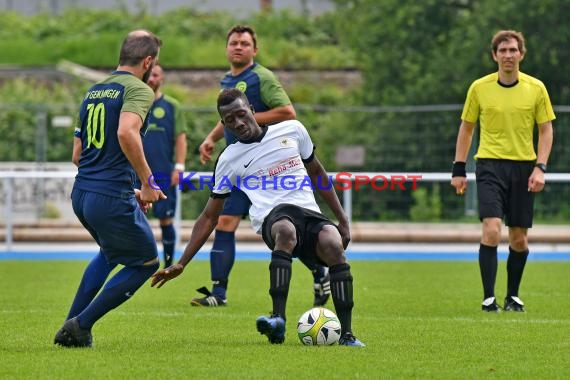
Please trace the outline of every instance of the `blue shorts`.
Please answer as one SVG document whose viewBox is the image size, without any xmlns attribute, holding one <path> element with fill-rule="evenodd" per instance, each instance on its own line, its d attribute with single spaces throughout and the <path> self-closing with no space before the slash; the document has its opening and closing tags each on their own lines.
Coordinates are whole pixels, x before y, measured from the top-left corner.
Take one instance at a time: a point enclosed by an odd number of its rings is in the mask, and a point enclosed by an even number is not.
<svg viewBox="0 0 570 380">
<path fill-rule="evenodd" d="M 220 215 L 230 215 L 246 217 L 249 213 L 249 210 L 251 203 L 249 199 L 245 193 L 241 190 L 233 186 L 230 197 L 226 198 L 223 209 Z"/>
<path fill-rule="evenodd" d="M 127 198 L 120 198 L 74 189 L 71 195 L 73 209 L 81 224 L 86 228 L 97 243 L 110 264 L 121 264 L 127 266 L 138 266 L 150 260 L 157 258 L 157 247 L 152 230 L 144 213 L 139 206 L 134 195 Z"/>
<path fill-rule="evenodd" d="M 154 203 L 152 207 L 152 213 L 156 218 L 161 219 L 173 218 L 175 213 L 176 208 L 177 192 L 177 186 L 170 186 L 162 191 L 167 197 L 167 199 L 161 200 Z"/>
</svg>

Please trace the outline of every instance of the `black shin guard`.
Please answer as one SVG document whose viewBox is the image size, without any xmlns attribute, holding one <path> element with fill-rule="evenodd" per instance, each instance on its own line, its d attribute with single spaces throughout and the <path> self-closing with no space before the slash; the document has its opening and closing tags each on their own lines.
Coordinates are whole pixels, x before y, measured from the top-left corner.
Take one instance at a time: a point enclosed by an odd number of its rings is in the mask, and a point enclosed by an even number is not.
<svg viewBox="0 0 570 380">
<path fill-rule="evenodd" d="M 353 278 L 351 274 L 349 263 L 335 265 L 329 268 L 331 290 L 333 303 L 342 328 L 342 333 L 348 332 L 352 330 L 351 324 L 352 314 L 352 309 L 354 305 L 353 296 Z"/>
<path fill-rule="evenodd" d="M 269 294 L 271 295 L 273 304 L 273 314 L 278 314 L 285 319 L 285 311 L 291 276 L 292 256 L 284 251 L 277 250 L 272 252 L 271 261 L 269 266 L 270 276 L 270 285 Z"/>
</svg>

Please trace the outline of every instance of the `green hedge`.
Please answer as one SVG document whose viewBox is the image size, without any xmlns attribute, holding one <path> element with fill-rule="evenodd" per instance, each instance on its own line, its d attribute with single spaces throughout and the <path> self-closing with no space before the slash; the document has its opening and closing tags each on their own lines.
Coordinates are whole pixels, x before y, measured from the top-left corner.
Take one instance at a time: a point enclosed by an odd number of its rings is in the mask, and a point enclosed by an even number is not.
<svg viewBox="0 0 570 380">
<path fill-rule="evenodd" d="M 225 68 L 227 64 L 223 48 L 228 28 L 238 23 L 249 24 L 257 30 L 260 53 L 258 58 L 260 62 L 271 67 L 296 68 L 345 68 L 354 66 L 353 55 L 340 47 L 334 31 L 333 13 L 311 18 L 284 11 L 265 14 L 255 14 L 246 19 L 239 19 L 229 13 L 222 12 L 202 13 L 189 8 L 183 8 L 155 16 L 143 9 L 135 14 L 122 10 L 117 11 L 76 9 L 68 9 L 60 15 L 42 14 L 26 16 L 11 12 L 1 12 L 0 35 L 0 64 L 13 64 L 29 66 L 55 65 L 61 58 L 92 67 L 112 67 L 116 65 L 118 53 L 122 39 L 127 32 L 136 28 L 146 28 L 160 36 L 164 43 L 160 60 L 169 67 L 198 68 Z"/>
</svg>

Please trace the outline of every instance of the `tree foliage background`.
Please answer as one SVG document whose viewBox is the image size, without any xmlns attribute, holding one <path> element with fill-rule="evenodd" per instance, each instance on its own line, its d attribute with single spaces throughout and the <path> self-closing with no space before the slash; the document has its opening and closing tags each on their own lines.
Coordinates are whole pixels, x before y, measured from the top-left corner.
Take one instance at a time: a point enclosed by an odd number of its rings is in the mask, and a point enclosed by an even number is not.
<svg viewBox="0 0 570 380">
<path fill-rule="evenodd" d="M 354 50 L 365 77 L 362 100 L 366 104 L 387 104 L 394 105 L 460 103 L 464 100 L 466 89 L 472 80 L 497 69 L 490 55 L 490 41 L 493 34 L 500 29 L 515 29 L 524 33 L 528 51 L 522 66 L 522 70 L 542 80 L 547 86 L 554 104 L 568 104 L 570 92 L 570 73 L 561 67 L 570 57 L 570 26 L 565 20 L 570 11 L 570 0 L 427 0 L 420 2 L 409 0 L 354 0 L 348 2 L 336 1 L 340 13 L 352 23 L 343 27 L 344 32 L 339 34 L 344 44 Z"/>
</svg>

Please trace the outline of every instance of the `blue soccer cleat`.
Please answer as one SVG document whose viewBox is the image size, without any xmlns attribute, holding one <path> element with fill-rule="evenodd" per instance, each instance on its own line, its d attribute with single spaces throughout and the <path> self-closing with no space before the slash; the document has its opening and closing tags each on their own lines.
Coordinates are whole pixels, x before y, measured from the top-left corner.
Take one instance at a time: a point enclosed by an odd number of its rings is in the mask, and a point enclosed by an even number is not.
<svg viewBox="0 0 570 380">
<path fill-rule="evenodd" d="M 350 332 L 345 332 L 340 338 L 338 344 L 342 346 L 361 347 L 365 347 L 365 344 L 363 343 L 359 340 Z"/>
<path fill-rule="evenodd" d="M 282 344 L 285 339 L 285 321 L 279 314 L 273 314 L 269 317 L 263 316 L 258 317 L 256 321 L 257 330 L 262 334 L 267 336 L 270 343 L 275 344 Z"/>
</svg>

